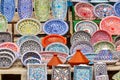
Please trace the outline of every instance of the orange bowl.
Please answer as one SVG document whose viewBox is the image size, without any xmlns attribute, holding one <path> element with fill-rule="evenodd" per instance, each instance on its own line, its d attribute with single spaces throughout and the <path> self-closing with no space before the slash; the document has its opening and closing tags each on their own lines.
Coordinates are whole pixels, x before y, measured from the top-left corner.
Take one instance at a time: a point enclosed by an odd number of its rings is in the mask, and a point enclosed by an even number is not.
<svg viewBox="0 0 120 80">
<path fill-rule="evenodd" d="M 47 36 L 43 38 L 42 39 L 42 43 L 43 47 L 45 47 L 50 44 L 55 42 L 59 42 L 65 44 L 67 43 L 66 38 L 60 35 L 56 34 L 52 34 Z"/>
</svg>

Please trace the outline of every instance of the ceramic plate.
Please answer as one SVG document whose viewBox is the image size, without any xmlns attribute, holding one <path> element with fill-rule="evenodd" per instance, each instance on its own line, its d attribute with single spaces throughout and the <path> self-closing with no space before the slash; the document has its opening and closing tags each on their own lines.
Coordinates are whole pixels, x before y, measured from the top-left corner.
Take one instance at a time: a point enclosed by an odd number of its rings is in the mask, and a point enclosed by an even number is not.
<svg viewBox="0 0 120 80">
<path fill-rule="evenodd" d="M 64 44 L 68 43 L 67 42 L 66 38 L 57 34 L 52 34 L 47 36 L 46 36 L 42 38 L 42 45 L 45 47 L 50 44 L 55 42 L 59 42 Z"/>
<path fill-rule="evenodd" d="M 0 56 L 0 68 L 10 68 L 12 65 L 13 64 L 12 59 L 7 56 L 8 57 L 4 56 Z"/>
<path fill-rule="evenodd" d="M 113 43 L 106 41 L 101 41 L 94 44 L 94 52 L 97 53 L 102 50 L 107 49 L 108 50 L 115 51 L 116 49 L 115 50 L 115 45 Z"/>
<path fill-rule="evenodd" d="M 93 53 L 90 53 L 85 55 L 88 59 L 89 60 L 90 60 L 89 64 L 94 64 L 93 59 L 94 61 L 94 59 L 97 54 Z"/>
<path fill-rule="evenodd" d="M 45 49 L 45 51 L 52 51 L 64 53 L 69 54 L 69 48 L 65 45 L 63 43 L 55 42 L 56 43 L 52 43 L 48 45 Z"/>
<path fill-rule="evenodd" d="M 87 20 L 94 20 L 95 18 L 94 11 L 93 13 L 94 6 L 92 4 L 88 3 L 79 3 L 81 2 L 75 4 L 75 13 L 81 18 Z"/>
<path fill-rule="evenodd" d="M 77 41 L 88 41 L 89 42 L 91 38 L 91 36 L 88 32 L 82 31 L 77 31 L 79 32 L 75 32 L 71 38 L 70 40 L 71 44 L 72 44 Z"/>
<path fill-rule="evenodd" d="M 0 15 L 0 32 L 6 32 L 8 28 L 8 25 L 6 17 L 1 14 Z"/>
<path fill-rule="evenodd" d="M 14 56 L 14 60 L 15 59 L 17 58 L 17 54 L 15 53 L 13 53 L 15 52 L 10 49 L 6 48 L 0 48 L 0 53 L 5 53 L 3 52 L 7 53 L 5 52 L 12 54 L 10 55 Z"/>
<path fill-rule="evenodd" d="M 107 4 L 103 3 L 101 4 L 97 4 L 94 8 L 94 12 L 97 17 L 101 19 L 106 17 L 109 16 L 114 15 L 114 10 L 112 5 L 111 4 Z"/>
<path fill-rule="evenodd" d="M 8 22 L 11 22 L 14 16 L 15 10 L 15 0 L 1 0 L 1 12 L 6 18 Z"/>
<path fill-rule="evenodd" d="M 112 79 L 114 80 L 119 80 L 120 78 L 120 71 L 116 73 L 112 76 Z"/>
<path fill-rule="evenodd" d="M 40 52 L 40 54 L 42 58 L 42 63 L 46 63 L 47 64 L 51 59 L 53 57 L 54 53 L 56 53 L 60 60 L 64 63 L 66 62 L 66 57 L 67 59 L 68 54 L 63 53 L 59 52 L 56 52 L 47 51 L 43 52 Z"/>
<path fill-rule="evenodd" d="M 75 53 L 77 49 L 78 50 L 82 50 L 80 51 L 84 54 L 86 54 L 94 51 L 93 47 L 89 42 L 85 41 L 79 41 L 75 43 L 71 46 L 70 51 L 70 53 L 71 55 Z"/>
<path fill-rule="evenodd" d="M 120 40 L 120 35 L 118 35 L 114 38 L 114 42 L 116 42 Z"/>
<path fill-rule="evenodd" d="M 29 58 L 35 58 L 41 60 L 41 56 L 38 52 L 34 51 L 29 51 L 25 53 L 21 56 L 21 60 L 23 64 L 25 60 Z"/>
<path fill-rule="evenodd" d="M 9 42 L 5 42 L 1 44 L 0 43 L 0 48 L 8 48 L 12 50 L 16 53 L 19 53 L 19 48 L 15 43 Z"/>
<path fill-rule="evenodd" d="M 114 35 L 119 35 L 120 33 L 120 26 L 119 28 L 120 22 L 120 18 L 116 16 L 111 16 L 107 17 L 101 20 L 100 25 L 100 29 L 103 30 L 107 31 L 109 34 Z"/>
<path fill-rule="evenodd" d="M 16 42 L 18 46 L 20 46 L 22 42 L 26 41 L 27 40 L 32 39 L 37 41 L 40 42 L 40 41 L 39 37 L 32 35 L 25 35 L 21 37 L 16 41 L 18 42 Z"/>
<path fill-rule="evenodd" d="M 100 41 L 108 41 L 112 42 L 112 36 L 107 32 L 103 30 L 99 30 L 95 32 L 92 36 L 90 42 L 93 44 Z"/>
<path fill-rule="evenodd" d="M 28 51 L 35 51 L 39 52 L 43 50 L 43 49 L 42 45 L 38 42 L 34 40 L 29 40 L 31 39 L 27 40 L 22 43 L 21 42 L 20 49 L 20 53 L 21 55 L 27 52 Z"/>
<path fill-rule="evenodd" d="M 55 34 L 64 35 L 68 32 L 69 28 L 67 23 L 65 21 L 57 19 L 54 19 L 50 20 L 46 22 L 45 23 L 43 26 L 43 31 L 47 34 Z"/>
<path fill-rule="evenodd" d="M 41 64 L 41 60 L 40 60 L 36 58 L 28 58 L 24 61 L 24 65 L 27 66 L 29 64 Z"/>
<path fill-rule="evenodd" d="M 33 8 L 32 4 L 32 0 L 18 0 L 18 12 L 20 19 L 27 18 L 33 17 L 32 16 Z"/>
<path fill-rule="evenodd" d="M 93 77 L 93 72 L 92 67 L 88 66 L 75 66 L 74 69 L 74 80 L 93 80 L 92 77 L 93 79 L 92 75 Z"/>
<path fill-rule="evenodd" d="M 93 21 L 85 20 L 84 21 L 80 21 L 76 24 L 74 28 L 75 32 L 82 30 L 87 32 L 91 34 L 91 35 L 99 29 L 98 25 L 94 22 Z"/>
<path fill-rule="evenodd" d="M 0 43 L 7 42 L 12 42 L 12 35 L 8 32 L 0 32 Z"/>
<path fill-rule="evenodd" d="M 114 5 L 114 10 L 116 15 L 120 17 L 120 1 L 117 1 Z"/>
<path fill-rule="evenodd" d="M 16 25 L 16 29 L 19 34 L 24 35 L 36 35 L 42 30 L 40 22 L 38 20 L 31 18 L 24 18 L 26 19 L 22 19 L 19 21 L 18 22 Z"/>
<path fill-rule="evenodd" d="M 48 20 L 50 16 L 50 1 L 46 0 L 35 0 L 34 3 L 34 8 L 35 16 L 40 22 L 44 22 Z"/>
<path fill-rule="evenodd" d="M 67 0 L 52 0 L 51 6 L 52 12 L 52 16 L 53 14 L 54 18 L 58 19 L 62 19 L 63 21 L 66 17 L 67 11 L 67 6 L 68 8 L 67 4 Z"/>
</svg>

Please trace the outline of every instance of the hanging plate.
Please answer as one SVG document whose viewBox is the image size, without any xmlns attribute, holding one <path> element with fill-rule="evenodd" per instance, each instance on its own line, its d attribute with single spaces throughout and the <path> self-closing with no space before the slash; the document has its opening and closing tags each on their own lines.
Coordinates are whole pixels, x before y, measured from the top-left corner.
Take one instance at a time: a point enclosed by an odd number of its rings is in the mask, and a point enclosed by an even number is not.
<svg viewBox="0 0 120 80">
<path fill-rule="evenodd" d="M 1 14 L 0 15 L 0 32 L 6 32 L 8 28 L 7 25 L 8 27 L 8 23 L 6 18 L 4 18 L 6 17 Z"/>
</svg>

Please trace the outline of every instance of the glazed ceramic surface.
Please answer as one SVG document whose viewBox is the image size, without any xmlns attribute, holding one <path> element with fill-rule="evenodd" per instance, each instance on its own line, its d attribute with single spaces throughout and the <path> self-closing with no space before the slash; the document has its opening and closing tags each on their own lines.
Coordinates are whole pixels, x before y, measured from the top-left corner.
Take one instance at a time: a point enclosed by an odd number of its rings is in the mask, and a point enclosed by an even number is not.
<svg viewBox="0 0 120 80">
<path fill-rule="evenodd" d="M 54 54 L 55 53 L 56 53 L 60 60 L 64 63 L 66 62 L 66 59 L 68 55 L 69 54 L 58 52 L 44 51 L 46 52 L 40 52 L 40 54 L 42 58 L 42 63 L 46 63 L 46 64 L 50 61 Z"/>
<path fill-rule="evenodd" d="M 76 32 L 72 35 L 70 41 L 72 45 L 74 42 L 81 41 L 88 41 L 89 42 L 91 38 L 91 35 L 87 32 L 83 31 L 80 31 Z"/>
<path fill-rule="evenodd" d="M 18 0 L 18 12 L 20 19 L 27 18 L 33 17 L 32 16 L 33 8 L 32 4 L 32 0 Z"/>
<path fill-rule="evenodd" d="M 101 4 L 97 4 L 94 8 L 94 12 L 97 17 L 101 19 L 106 17 L 109 16 L 115 15 L 114 14 L 114 10 L 112 5 L 103 3 Z"/>
<path fill-rule="evenodd" d="M 113 43 L 106 41 L 100 41 L 95 44 L 94 45 L 94 51 L 95 53 L 99 53 L 100 50 L 104 50 L 105 49 L 113 51 L 115 51 L 115 45 Z"/>
<path fill-rule="evenodd" d="M 62 66 L 54 66 L 52 69 L 52 80 L 61 80 L 59 79 L 66 80 L 71 80 L 71 76 L 70 67 L 68 66 L 62 65 L 64 66 L 60 65 Z"/>
<path fill-rule="evenodd" d="M 92 67 L 88 66 L 75 66 L 74 69 L 74 80 L 92 80 L 92 78 L 93 72 Z"/>
<path fill-rule="evenodd" d="M 28 73 L 28 79 L 26 80 L 47 80 L 47 66 L 42 64 L 36 64 L 32 65 L 34 64 L 30 64 L 27 66 L 28 68 L 27 72 L 28 70 L 27 75 Z"/>
<path fill-rule="evenodd" d="M 12 42 L 12 35 L 8 32 L 0 32 L 0 43 L 7 42 Z"/>
<path fill-rule="evenodd" d="M 108 2 L 108 0 L 92 0 L 89 2 L 94 3 L 99 3 Z"/>
<path fill-rule="evenodd" d="M 31 18 L 24 18 L 26 19 L 22 19 L 19 21 L 18 22 L 16 25 L 16 29 L 19 34 L 24 35 L 36 35 L 42 30 L 41 25 L 41 24 L 38 20 Z"/>
<path fill-rule="evenodd" d="M 43 26 L 43 31 L 47 34 L 55 34 L 64 35 L 68 32 L 69 28 L 67 23 L 65 21 L 57 19 L 52 19 L 46 22 L 45 23 Z"/>
<path fill-rule="evenodd" d="M 92 4 L 84 2 L 85 3 L 81 2 L 78 2 L 80 3 L 76 3 L 74 9 L 75 7 L 75 11 L 76 15 L 78 15 L 81 19 L 88 20 L 94 20 L 96 18 L 93 11 L 94 7 Z"/>
<path fill-rule="evenodd" d="M 35 0 L 35 5 L 34 3 L 35 6 L 34 11 L 35 9 L 35 14 L 36 18 L 40 21 L 47 21 L 49 19 L 50 11 L 50 2 L 47 0 Z"/>
<path fill-rule="evenodd" d="M 52 15 L 55 17 L 53 18 L 60 19 L 64 20 L 66 18 L 67 10 L 67 0 L 52 0 L 52 4 L 51 7 L 52 11 Z"/>
<path fill-rule="evenodd" d="M 85 54 L 89 53 L 94 51 L 93 47 L 89 42 L 85 41 L 77 41 L 79 42 L 75 42 L 71 47 L 70 50 L 70 54 L 74 54 L 76 51 L 77 50 L 81 50 L 82 53 Z"/>
<path fill-rule="evenodd" d="M 112 42 L 112 36 L 107 32 L 103 30 L 99 30 L 95 32 L 92 36 L 90 41 L 93 45 L 94 44 L 100 41 L 108 41 Z"/>
<path fill-rule="evenodd" d="M 12 50 L 17 53 L 19 53 L 19 48 L 15 43 L 9 42 L 5 42 L 0 44 L 0 48 L 8 48 Z"/>
<path fill-rule="evenodd" d="M 120 6 L 120 1 L 119 1 L 115 3 L 114 6 L 114 10 L 116 15 L 120 17 L 120 8 L 119 10 Z"/>
<path fill-rule="evenodd" d="M 107 31 L 110 35 L 119 35 L 120 33 L 119 28 L 120 30 L 119 24 L 120 26 L 120 18 L 116 16 L 109 16 L 101 20 L 100 25 L 100 29 L 103 30 Z"/>
<path fill-rule="evenodd" d="M 20 53 L 21 55 L 27 52 L 28 51 L 35 51 L 39 52 L 43 50 L 43 49 L 42 45 L 38 42 L 34 40 L 30 39 L 32 40 L 28 39 L 30 40 L 27 40 L 22 43 L 21 42 L 20 49 Z"/>
<path fill-rule="evenodd" d="M 1 0 L 1 12 L 6 18 L 8 22 L 11 22 L 14 16 L 15 10 L 15 1 L 13 0 Z"/>
<path fill-rule="evenodd" d="M 10 68 L 11 67 L 13 63 L 11 58 L 7 56 L 0 56 L 0 68 Z"/>
<path fill-rule="evenodd" d="M 69 54 L 69 48 L 65 45 L 61 43 L 57 42 L 53 43 L 52 43 L 48 45 L 45 49 L 45 51 L 51 51 L 64 53 Z"/>
<path fill-rule="evenodd" d="M 115 80 L 120 80 L 120 71 L 118 72 L 112 76 L 112 79 Z"/>
<path fill-rule="evenodd" d="M 97 54 L 93 53 L 88 53 L 90 54 L 85 54 L 86 57 L 90 60 L 89 64 L 93 64 L 94 62 L 93 61 Z"/>
<path fill-rule="evenodd" d="M 6 32 L 8 27 L 7 28 L 8 25 L 6 17 L 4 15 L 0 14 L 0 32 Z"/>
<path fill-rule="evenodd" d="M 101 76 L 96 76 L 96 80 L 109 80 L 109 79 L 108 75 L 99 75 Z"/>
<path fill-rule="evenodd" d="M 99 30 L 99 28 L 97 24 L 95 22 L 87 20 L 83 20 L 85 21 L 80 21 L 76 24 L 74 28 L 75 32 L 82 30 L 87 32 L 91 34 L 91 35 L 98 30 Z"/>
<path fill-rule="evenodd" d="M 107 70 L 107 68 L 106 63 L 98 62 L 100 63 L 94 63 L 94 69 L 95 79 L 97 76 L 104 75 L 108 75 Z"/>
<path fill-rule="evenodd" d="M 37 41 L 40 42 L 40 41 L 39 37 L 32 35 L 25 35 L 21 37 L 17 40 L 16 44 L 19 46 L 21 45 L 21 43 L 27 40 L 32 39 Z"/>
</svg>

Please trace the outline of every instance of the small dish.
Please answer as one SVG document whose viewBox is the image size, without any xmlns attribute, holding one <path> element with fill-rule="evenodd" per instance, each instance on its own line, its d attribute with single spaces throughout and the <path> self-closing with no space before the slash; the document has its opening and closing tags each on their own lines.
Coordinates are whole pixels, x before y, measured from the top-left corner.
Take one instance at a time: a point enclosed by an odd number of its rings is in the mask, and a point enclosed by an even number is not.
<svg viewBox="0 0 120 80">
<path fill-rule="evenodd" d="M 72 44 L 77 41 L 86 41 L 90 42 L 91 36 L 88 32 L 82 31 L 77 31 L 79 32 L 75 32 L 72 36 L 70 40 L 71 44 Z"/>
<path fill-rule="evenodd" d="M 116 16 L 109 16 L 101 20 L 100 25 L 100 29 L 103 30 L 107 31 L 110 35 L 119 35 L 120 33 L 120 26 L 119 28 L 120 22 L 120 18 Z"/>
<path fill-rule="evenodd" d="M 116 15 L 120 17 L 120 8 L 119 10 L 120 6 L 120 1 L 118 0 L 114 5 L 114 11 Z"/>
<path fill-rule="evenodd" d="M 34 35 L 25 35 L 21 37 L 17 40 L 16 44 L 19 46 L 21 45 L 21 43 L 27 40 L 32 39 L 37 41 L 40 42 L 40 41 L 39 37 L 38 37 Z"/>
<path fill-rule="evenodd" d="M 42 38 L 42 45 L 45 47 L 50 44 L 55 42 L 59 42 L 64 44 L 68 43 L 67 42 L 66 38 L 60 35 L 56 34 L 53 34 L 46 36 Z"/>
<path fill-rule="evenodd" d="M 43 48 L 41 44 L 40 43 L 40 42 L 35 41 L 37 40 L 30 39 L 28 40 L 27 40 L 21 43 L 20 48 L 20 54 L 22 55 L 28 51 L 37 51 L 38 52 L 43 51 Z"/>
<path fill-rule="evenodd" d="M 112 42 L 113 40 L 112 41 L 112 36 L 107 32 L 103 30 L 99 30 L 97 31 L 92 35 L 91 40 L 90 39 L 91 44 L 94 44 L 100 41 L 108 41 Z"/>
<path fill-rule="evenodd" d="M 75 25 L 74 29 L 76 33 L 77 32 L 81 30 L 85 31 L 91 34 L 91 35 L 98 30 L 99 30 L 99 28 L 97 24 L 95 22 L 87 20 L 82 20 L 84 21 L 80 21 Z"/>
<path fill-rule="evenodd" d="M 48 45 L 45 49 L 45 51 L 51 51 L 64 53 L 69 54 L 69 49 L 65 44 L 57 42 L 53 43 L 52 43 Z"/>
<path fill-rule="evenodd" d="M 74 9 L 75 7 L 75 13 L 81 18 L 85 20 L 94 20 L 96 18 L 93 11 L 94 7 L 92 4 L 84 2 L 85 3 L 81 2 L 78 2 L 80 3 L 76 3 Z"/>
<path fill-rule="evenodd" d="M 94 8 L 94 13 L 97 17 L 101 19 L 106 17 L 109 16 L 113 16 L 114 14 L 114 10 L 112 5 L 110 4 L 100 3 L 102 4 L 97 4 Z"/>
<path fill-rule="evenodd" d="M 67 59 L 68 54 L 59 52 L 47 51 L 43 51 L 45 52 L 40 52 L 40 54 L 42 58 L 42 63 L 43 63 L 47 64 L 51 59 L 53 57 L 54 53 L 56 53 L 60 60 L 64 63 L 66 62 L 66 57 Z"/>
<path fill-rule="evenodd" d="M 108 50 L 115 51 L 116 49 L 114 44 L 108 41 L 100 41 L 96 43 L 95 43 L 93 47 L 94 47 L 94 51 L 95 53 L 99 53 L 99 51 L 107 49 L 105 50 Z"/>
<path fill-rule="evenodd" d="M 41 24 L 38 20 L 31 18 L 24 18 L 26 19 L 21 19 L 21 20 L 17 22 L 16 27 L 17 32 L 22 35 L 36 35 L 42 30 L 41 25 Z"/>
<path fill-rule="evenodd" d="M 47 34 L 55 34 L 64 35 L 68 32 L 69 28 L 67 23 L 63 20 L 55 19 L 50 19 L 52 20 L 48 20 L 48 21 L 44 23 L 43 27 L 43 31 Z"/>
<path fill-rule="evenodd" d="M 93 46 L 88 42 L 86 41 L 78 41 L 76 42 L 71 46 L 70 51 L 70 55 L 73 55 L 76 51 L 77 50 L 82 50 L 80 51 L 84 54 L 87 54 L 91 52 L 94 52 Z"/>
<path fill-rule="evenodd" d="M 0 44 L 0 48 L 7 48 L 12 50 L 16 53 L 19 53 L 19 48 L 15 43 L 11 42 L 5 42 Z"/>
</svg>

